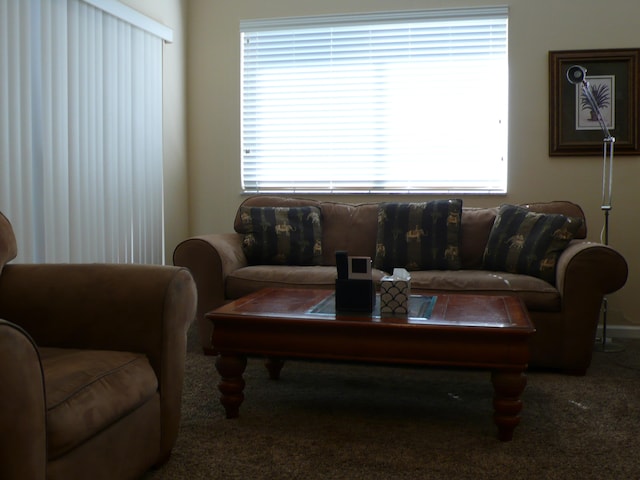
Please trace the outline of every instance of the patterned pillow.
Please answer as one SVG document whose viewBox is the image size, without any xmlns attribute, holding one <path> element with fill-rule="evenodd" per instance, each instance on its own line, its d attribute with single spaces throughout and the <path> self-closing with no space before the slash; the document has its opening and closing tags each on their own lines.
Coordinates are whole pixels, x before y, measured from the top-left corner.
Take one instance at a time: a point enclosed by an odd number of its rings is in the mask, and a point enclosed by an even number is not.
<svg viewBox="0 0 640 480">
<path fill-rule="evenodd" d="M 501 206 L 489 236 L 483 259 L 484 268 L 490 270 L 524 274 L 539 277 L 550 283 L 555 285 L 555 274 L 557 259 L 581 226 L 583 220 L 559 214 L 544 214 L 532 212 L 525 208 L 512 205 Z"/>
<path fill-rule="evenodd" d="M 250 264 L 307 265 L 317 265 L 321 263 L 322 257 L 322 238 L 321 215 L 320 209 L 316 207 L 249 207 L 243 206 L 240 211 L 240 215 L 243 227 L 241 233 L 245 234 L 243 241 L 243 250 Z"/>
<path fill-rule="evenodd" d="M 374 266 L 389 273 L 395 268 L 404 268 L 408 270 L 426 270 L 431 269 L 452 270 L 460 268 L 459 251 L 459 238 L 462 204 L 462 199 L 451 199 L 417 203 L 382 203 L 378 211 L 378 226 L 376 252 Z"/>
</svg>

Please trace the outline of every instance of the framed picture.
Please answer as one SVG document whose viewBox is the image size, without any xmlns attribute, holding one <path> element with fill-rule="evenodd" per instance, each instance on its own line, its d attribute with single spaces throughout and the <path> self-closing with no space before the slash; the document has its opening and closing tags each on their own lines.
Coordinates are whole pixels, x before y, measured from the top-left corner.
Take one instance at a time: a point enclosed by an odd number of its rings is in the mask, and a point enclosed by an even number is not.
<svg viewBox="0 0 640 480">
<path fill-rule="evenodd" d="M 597 103 L 604 121 L 615 141 L 615 155 L 640 155 L 640 141 L 638 129 L 638 117 L 640 49 L 611 49 L 604 50 L 549 51 L 549 109 L 550 119 L 549 142 L 549 155 L 554 156 L 602 155 L 604 134 L 599 122 L 584 94 L 581 81 L 577 84 L 570 83 L 567 77 L 567 70 L 573 66 L 583 67 L 586 71 L 585 78 Z"/>
</svg>

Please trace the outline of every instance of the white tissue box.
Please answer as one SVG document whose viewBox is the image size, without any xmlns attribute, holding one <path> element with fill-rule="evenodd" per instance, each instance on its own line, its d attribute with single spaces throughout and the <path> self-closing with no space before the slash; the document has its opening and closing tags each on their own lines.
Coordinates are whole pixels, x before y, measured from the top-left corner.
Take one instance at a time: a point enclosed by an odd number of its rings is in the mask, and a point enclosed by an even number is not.
<svg viewBox="0 0 640 480">
<path fill-rule="evenodd" d="M 380 287 L 380 309 L 381 313 L 408 314 L 409 308 L 410 286 L 411 284 L 410 279 L 406 280 L 401 280 L 394 277 L 382 277 Z"/>
</svg>

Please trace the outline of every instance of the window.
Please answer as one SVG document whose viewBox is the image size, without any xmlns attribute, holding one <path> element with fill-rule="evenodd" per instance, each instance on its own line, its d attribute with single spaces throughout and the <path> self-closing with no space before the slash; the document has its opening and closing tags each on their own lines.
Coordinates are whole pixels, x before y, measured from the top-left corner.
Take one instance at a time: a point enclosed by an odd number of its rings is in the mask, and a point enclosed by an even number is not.
<svg viewBox="0 0 640 480">
<path fill-rule="evenodd" d="M 242 187 L 245 192 L 432 193 L 506 193 L 508 85 L 507 36 L 507 7 L 481 9 L 441 10 L 242 21 Z"/>
</svg>

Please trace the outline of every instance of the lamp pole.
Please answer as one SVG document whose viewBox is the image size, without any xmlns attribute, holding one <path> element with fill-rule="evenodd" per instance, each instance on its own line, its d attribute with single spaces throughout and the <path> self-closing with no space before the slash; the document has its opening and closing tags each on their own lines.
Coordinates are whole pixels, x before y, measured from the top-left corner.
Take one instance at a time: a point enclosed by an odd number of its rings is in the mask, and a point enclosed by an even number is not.
<svg viewBox="0 0 640 480">
<path fill-rule="evenodd" d="M 586 68 L 578 65 L 573 65 L 567 69 L 567 80 L 572 84 L 581 86 L 583 94 L 588 102 L 591 109 L 595 114 L 604 135 L 603 146 L 602 200 L 601 209 L 604 214 L 604 223 L 601 240 L 605 245 L 609 245 L 609 215 L 612 208 L 613 166 L 615 137 L 612 136 L 603 117 L 598 103 L 594 97 L 589 83 L 586 79 Z M 608 304 L 606 295 L 602 302 L 602 338 L 600 344 L 596 343 L 596 348 L 601 351 L 608 352 L 615 352 L 623 350 L 624 348 L 611 342 L 608 343 L 606 334 L 607 328 Z"/>
</svg>

